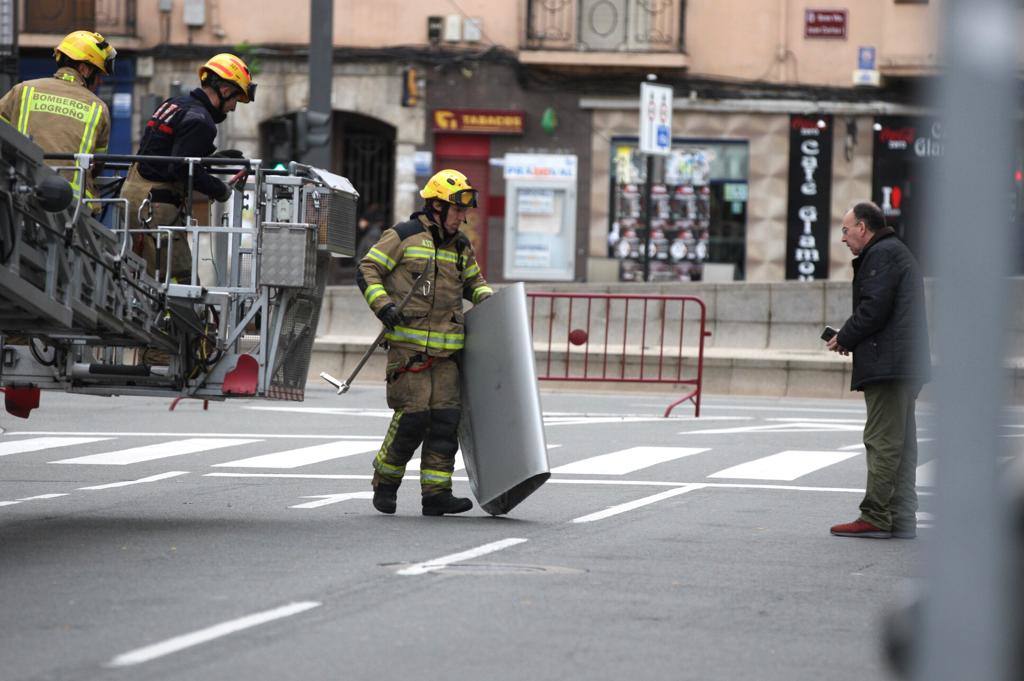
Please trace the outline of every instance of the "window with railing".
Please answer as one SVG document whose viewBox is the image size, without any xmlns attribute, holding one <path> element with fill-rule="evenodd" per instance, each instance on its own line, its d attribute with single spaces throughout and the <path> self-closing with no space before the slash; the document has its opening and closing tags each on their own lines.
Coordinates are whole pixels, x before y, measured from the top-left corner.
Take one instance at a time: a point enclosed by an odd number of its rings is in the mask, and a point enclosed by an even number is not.
<svg viewBox="0 0 1024 681">
<path fill-rule="evenodd" d="M 527 0 L 527 18 L 526 45 L 528 49 L 575 50 L 587 51 L 628 51 L 649 52 L 682 51 L 685 0 Z"/>
<path fill-rule="evenodd" d="M 27 33 L 66 34 L 75 30 L 94 30 L 106 36 L 136 36 L 136 10 L 137 0 L 21 0 L 22 31 Z"/>
</svg>

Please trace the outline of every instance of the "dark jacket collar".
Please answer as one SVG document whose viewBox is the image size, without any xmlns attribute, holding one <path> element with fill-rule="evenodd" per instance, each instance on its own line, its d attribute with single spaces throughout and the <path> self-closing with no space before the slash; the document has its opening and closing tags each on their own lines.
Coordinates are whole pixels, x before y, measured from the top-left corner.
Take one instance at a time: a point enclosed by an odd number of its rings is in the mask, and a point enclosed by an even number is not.
<svg viewBox="0 0 1024 681">
<path fill-rule="evenodd" d="M 226 118 L 226 114 L 215 107 L 214 106 L 208 96 L 202 88 L 196 88 L 190 92 L 190 96 L 200 102 L 210 114 L 216 124 L 221 124 Z"/>
<path fill-rule="evenodd" d="M 896 232 L 889 226 L 885 226 L 876 233 L 860 253 L 860 257 L 863 257 L 868 250 L 877 243 L 887 238 L 894 237 Z"/>
</svg>

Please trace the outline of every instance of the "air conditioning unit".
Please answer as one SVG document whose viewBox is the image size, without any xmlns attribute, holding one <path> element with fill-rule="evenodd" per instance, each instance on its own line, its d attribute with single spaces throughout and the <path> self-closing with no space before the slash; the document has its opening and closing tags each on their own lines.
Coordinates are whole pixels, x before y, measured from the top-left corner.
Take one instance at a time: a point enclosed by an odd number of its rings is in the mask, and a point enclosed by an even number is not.
<svg viewBox="0 0 1024 681">
<path fill-rule="evenodd" d="M 183 14 L 183 19 L 186 26 L 193 28 L 198 28 L 205 25 L 206 4 L 206 0 L 185 0 Z"/>
<path fill-rule="evenodd" d="M 462 19 L 461 15 L 456 14 L 452 14 L 445 17 L 444 36 L 445 42 L 460 42 L 462 39 Z"/>
<path fill-rule="evenodd" d="M 466 18 L 463 25 L 463 40 L 466 42 L 480 42 L 482 38 L 482 25 L 483 19 L 479 17 L 473 17 L 469 18 Z"/>
</svg>

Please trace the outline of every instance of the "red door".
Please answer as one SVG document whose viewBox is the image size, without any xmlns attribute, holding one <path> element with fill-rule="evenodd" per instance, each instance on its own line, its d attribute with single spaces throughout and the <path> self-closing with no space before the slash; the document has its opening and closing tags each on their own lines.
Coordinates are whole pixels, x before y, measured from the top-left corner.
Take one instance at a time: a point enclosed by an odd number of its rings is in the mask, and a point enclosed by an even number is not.
<svg viewBox="0 0 1024 681">
<path fill-rule="evenodd" d="M 470 183 L 478 192 L 478 209 L 469 212 L 468 223 L 462 227 L 462 231 L 470 238 L 483 275 L 487 277 L 487 254 L 488 236 L 487 223 L 489 196 L 489 136 L 437 134 L 435 139 L 434 172 L 449 168 L 457 170 L 466 175 Z"/>
</svg>

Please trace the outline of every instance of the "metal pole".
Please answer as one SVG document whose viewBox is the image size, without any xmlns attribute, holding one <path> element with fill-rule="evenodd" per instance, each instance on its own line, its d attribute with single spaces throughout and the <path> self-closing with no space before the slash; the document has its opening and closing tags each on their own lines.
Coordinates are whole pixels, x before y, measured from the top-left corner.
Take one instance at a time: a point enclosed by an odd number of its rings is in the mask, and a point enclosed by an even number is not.
<svg viewBox="0 0 1024 681">
<path fill-rule="evenodd" d="M 309 110 L 328 114 L 332 113 L 333 43 L 333 10 L 334 0 L 311 0 L 310 7 L 309 96 Z M 326 145 L 313 147 L 305 152 L 302 161 L 314 167 L 331 168 L 331 145 L 329 141 Z"/>
<path fill-rule="evenodd" d="M 19 22 L 18 7 L 16 0 L 0 0 L 0 94 L 7 93 L 18 81 L 18 26 Z"/>
<path fill-rule="evenodd" d="M 1003 366 L 1007 321 L 1012 315 L 1009 278 L 1012 254 L 1018 253 L 1009 219 L 1015 128 L 1016 3 L 1009 0 L 945 0 L 941 57 L 945 70 L 938 93 L 946 149 L 932 183 L 932 213 L 927 224 L 934 225 L 931 255 L 935 267 L 933 339 L 938 360 L 935 425 L 938 466 L 935 494 L 936 531 L 925 552 L 929 580 L 924 603 L 923 642 L 914 669 L 918 681 L 1011 681 L 1011 624 L 1009 608 L 1009 506 L 999 482 L 999 462 L 1007 441 L 1000 436 L 1007 379 Z"/>
<path fill-rule="evenodd" d="M 643 282 L 650 282 L 650 247 L 654 208 L 653 203 L 653 183 L 654 179 L 655 157 L 653 154 L 646 154 L 646 161 L 645 206 L 645 234 L 643 242 L 643 251 L 641 256 L 643 264 Z"/>
</svg>

